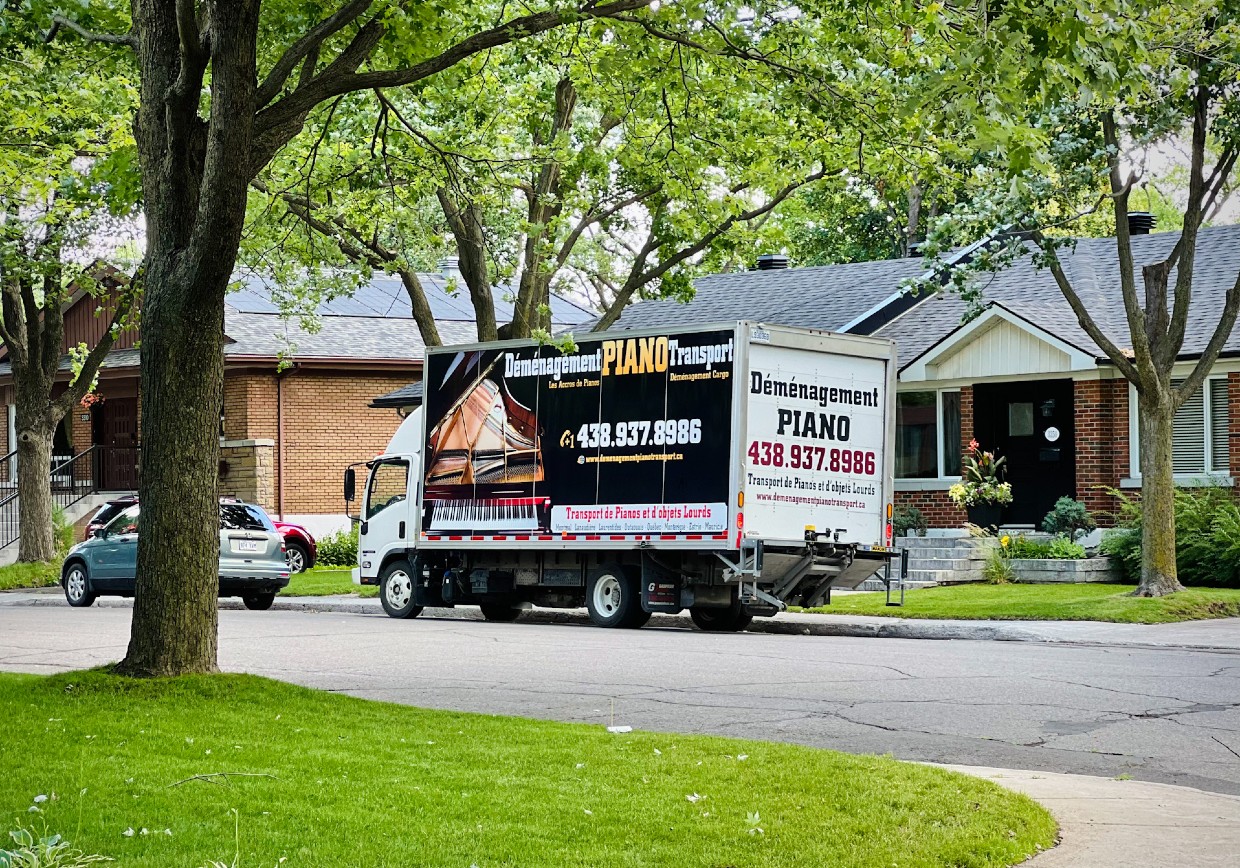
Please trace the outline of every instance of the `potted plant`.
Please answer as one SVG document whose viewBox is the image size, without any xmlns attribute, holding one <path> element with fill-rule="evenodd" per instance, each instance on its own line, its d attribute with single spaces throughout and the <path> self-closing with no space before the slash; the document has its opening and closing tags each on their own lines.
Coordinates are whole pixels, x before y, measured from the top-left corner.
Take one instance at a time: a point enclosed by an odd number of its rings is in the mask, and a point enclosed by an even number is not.
<svg viewBox="0 0 1240 868">
<path fill-rule="evenodd" d="M 951 486 L 949 490 L 949 497 L 957 506 L 965 508 L 970 523 L 983 527 L 997 527 L 1000 520 L 1002 507 L 1012 502 L 1011 483 L 1001 481 L 1000 477 L 1006 458 L 996 458 L 993 452 L 983 451 L 976 440 L 972 440 L 963 455 L 962 466 L 962 481 Z"/>
</svg>

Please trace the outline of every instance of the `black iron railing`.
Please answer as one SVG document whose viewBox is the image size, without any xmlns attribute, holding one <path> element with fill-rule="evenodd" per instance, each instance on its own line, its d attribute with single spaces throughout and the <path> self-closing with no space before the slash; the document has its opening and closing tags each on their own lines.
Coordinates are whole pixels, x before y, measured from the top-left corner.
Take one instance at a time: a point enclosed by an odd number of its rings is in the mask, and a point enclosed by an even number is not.
<svg viewBox="0 0 1240 868">
<path fill-rule="evenodd" d="M 128 491 L 137 489 L 138 448 L 95 445 L 66 460 L 54 460 L 50 472 L 51 493 L 53 505 L 66 509 L 86 497 L 101 491 Z M 19 503 L 14 470 L 16 452 L 0 459 L 0 472 L 5 477 L 0 483 L 0 550 L 20 540 Z"/>
</svg>

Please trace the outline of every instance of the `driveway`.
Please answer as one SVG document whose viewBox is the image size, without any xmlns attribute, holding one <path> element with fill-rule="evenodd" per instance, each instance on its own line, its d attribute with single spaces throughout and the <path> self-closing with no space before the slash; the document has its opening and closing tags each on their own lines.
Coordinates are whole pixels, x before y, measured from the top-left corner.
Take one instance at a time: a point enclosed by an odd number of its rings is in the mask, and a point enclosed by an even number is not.
<svg viewBox="0 0 1240 868">
<path fill-rule="evenodd" d="M 494 624 L 457 617 L 396 621 L 380 615 L 275 611 L 220 611 L 220 666 L 229 671 L 245 671 L 357 696 L 432 707 L 788 741 L 854 752 L 889 753 L 903 759 L 1144 779 L 1240 795 L 1240 652 L 1222 650 L 1002 642 L 871 639 L 749 633 L 713 635 L 682 629 L 605 630 L 573 624 Z M 0 669 L 46 672 L 99 665 L 121 658 L 126 647 L 131 609 L 0 605 Z"/>
</svg>

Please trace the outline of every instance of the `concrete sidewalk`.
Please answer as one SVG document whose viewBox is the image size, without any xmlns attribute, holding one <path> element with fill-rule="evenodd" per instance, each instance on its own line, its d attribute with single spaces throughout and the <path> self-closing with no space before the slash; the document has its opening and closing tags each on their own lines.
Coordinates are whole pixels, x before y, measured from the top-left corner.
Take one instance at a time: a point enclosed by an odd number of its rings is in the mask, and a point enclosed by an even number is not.
<svg viewBox="0 0 1240 868">
<path fill-rule="evenodd" d="M 747 630 L 774 634 L 944 640 L 1007 641 L 1088 645 L 1240 651 L 1240 618 L 1233 618 L 1150 625 L 1081 621 L 1002 621 L 907 619 L 892 617 L 782 613 L 773 618 L 757 618 Z M 378 598 L 361 598 L 350 594 L 314 597 L 277 597 L 273 607 L 281 610 L 384 615 Z M 0 592 L 0 605 L 67 605 L 60 587 L 32 590 Z M 534 609 L 522 615 L 521 620 L 536 623 L 588 623 L 585 609 L 567 610 Z M 421 618 L 480 620 L 482 614 L 472 605 L 457 609 L 427 608 Z M 691 628 L 688 613 L 679 615 L 654 615 L 648 626 L 658 628 Z M 131 607 L 132 600 L 103 597 L 94 605 Z M 220 608 L 239 609 L 243 604 L 237 599 L 221 599 Z"/>
<path fill-rule="evenodd" d="M 1015 791 L 1026 794 L 1048 808 L 1061 826 L 1060 844 L 1025 863 L 1033 868 L 1170 868 L 1175 865 L 1196 868 L 1232 868 L 1240 863 L 1240 798 L 1171 785 L 1075 775 L 949 765 L 944 768 L 986 778 Z"/>
</svg>

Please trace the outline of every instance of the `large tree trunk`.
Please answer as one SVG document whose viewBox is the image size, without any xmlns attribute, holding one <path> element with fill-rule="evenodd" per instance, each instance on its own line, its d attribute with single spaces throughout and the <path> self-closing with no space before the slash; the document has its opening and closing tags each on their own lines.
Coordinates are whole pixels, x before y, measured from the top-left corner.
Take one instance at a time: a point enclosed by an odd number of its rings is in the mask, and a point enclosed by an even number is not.
<svg viewBox="0 0 1240 868">
<path fill-rule="evenodd" d="M 1139 447 L 1142 478 L 1142 569 L 1140 582 L 1134 596 L 1157 597 L 1183 590 L 1177 576 L 1175 519 L 1174 510 L 1175 493 L 1172 458 L 1173 438 L 1173 414 L 1167 396 L 1144 396 L 1139 406 Z"/>
<path fill-rule="evenodd" d="M 258 0 L 211 4 L 210 40 L 198 40 L 195 21 L 176 15 L 182 4 L 137 0 L 133 3 L 135 28 L 140 35 L 141 98 L 135 130 L 141 162 L 148 245 L 144 263 L 141 381 L 143 441 L 139 485 L 142 513 L 138 545 L 135 600 L 129 648 L 117 671 L 147 677 L 216 671 L 219 584 L 218 423 L 222 394 L 224 296 L 237 253 L 245 215 L 256 81 Z M 210 62 L 211 121 L 200 119 L 202 82 Z"/>
<path fill-rule="evenodd" d="M 139 489 L 142 513 L 138 546 L 138 569 L 131 641 L 119 671 L 133 675 L 153 676 L 216 671 L 219 567 L 217 472 L 219 458 L 218 417 L 222 396 L 222 328 L 224 287 L 177 286 L 175 271 L 150 264 L 143 316 L 142 369 L 143 433 Z"/>
<path fill-rule="evenodd" d="M 17 409 L 17 451 L 19 534 L 18 560 L 23 562 L 50 561 L 57 556 L 54 534 L 50 467 L 54 427 L 44 415 L 24 408 L 20 398 Z"/>
</svg>

